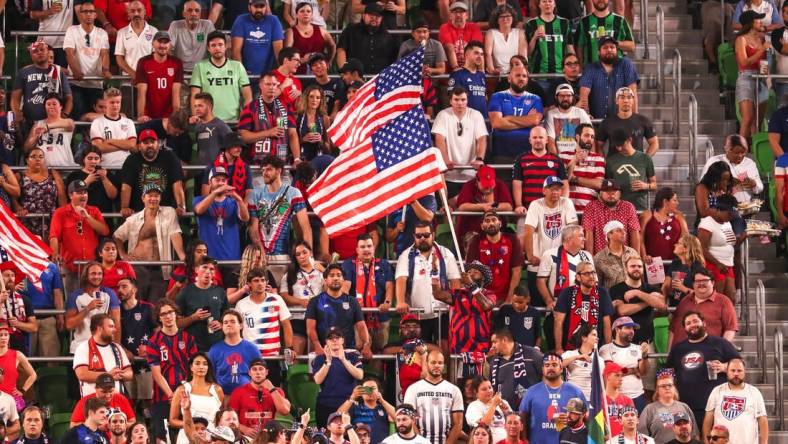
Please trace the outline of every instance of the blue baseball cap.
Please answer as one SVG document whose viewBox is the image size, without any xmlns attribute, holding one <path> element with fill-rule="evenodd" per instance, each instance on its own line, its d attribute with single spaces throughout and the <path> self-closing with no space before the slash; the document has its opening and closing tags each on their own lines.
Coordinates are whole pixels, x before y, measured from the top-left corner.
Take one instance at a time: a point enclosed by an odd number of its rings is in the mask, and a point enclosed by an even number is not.
<svg viewBox="0 0 788 444">
<path fill-rule="evenodd" d="M 543 187 L 544 188 L 546 188 L 555 185 L 559 185 L 563 186 L 563 180 L 556 176 L 549 176 L 544 180 Z"/>
</svg>

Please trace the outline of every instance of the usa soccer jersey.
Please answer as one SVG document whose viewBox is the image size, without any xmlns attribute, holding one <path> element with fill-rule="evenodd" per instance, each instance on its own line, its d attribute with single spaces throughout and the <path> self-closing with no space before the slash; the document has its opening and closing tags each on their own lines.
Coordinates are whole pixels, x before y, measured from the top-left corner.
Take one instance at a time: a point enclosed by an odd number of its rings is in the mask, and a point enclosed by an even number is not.
<svg viewBox="0 0 788 444">
<path fill-rule="evenodd" d="M 170 389 L 174 391 L 187 377 L 189 370 L 188 362 L 190 357 L 197 353 L 197 347 L 194 338 L 188 333 L 182 330 L 171 336 L 160 330 L 152 334 L 147 343 L 147 360 L 150 367 L 158 366 Z M 153 402 L 167 401 L 167 398 L 158 384 L 153 384 Z"/>
<path fill-rule="evenodd" d="M 183 63 L 178 59 L 169 55 L 164 62 L 155 61 L 153 53 L 142 58 L 138 61 L 134 85 L 147 84 L 145 109 L 144 114 L 151 118 L 162 118 L 169 117 L 173 111 L 172 105 L 173 101 L 173 83 L 183 84 Z"/>
<path fill-rule="evenodd" d="M 276 294 L 269 293 L 264 296 L 263 302 L 258 303 L 252 300 L 251 296 L 245 297 L 237 303 L 236 309 L 244 318 L 243 338 L 256 345 L 263 357 L 276 356 L 280 353 L 280 322 L 291 318 L 290 311 L 280 296 Z"/>
</svg>

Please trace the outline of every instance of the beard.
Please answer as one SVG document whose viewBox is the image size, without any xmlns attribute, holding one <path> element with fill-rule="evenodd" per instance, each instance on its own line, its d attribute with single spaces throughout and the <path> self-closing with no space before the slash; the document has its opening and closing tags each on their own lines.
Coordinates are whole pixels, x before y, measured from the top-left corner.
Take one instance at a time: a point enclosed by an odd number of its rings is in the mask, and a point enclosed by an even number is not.
<svg viewBox="0 0 788 444">
<path fill-rule="evenodd" d="M 510 83 L 510 87 L 515 93 L 520 94 L 521 94 L 526 91 L 526 88 L 527 84 L 525 85 L 520 86 L 516 84 L 512 83 L 511 85 Z"/>
<path fill-rule="evenodd" d="M 560 101 L 558 104 L 559 108 L 563 110 L 567 110 L 571 108 L 572 104 L 571 105 L 571 101 Z"/>
<path fill-rule="evenodd" d="M 500 231 L 500 227 L 496 226 L 488 226 L 487 228 L 483 228 L 483 230 L 486 235 L 493 236 L 497 235 Z"/>
<path fill-rule="evenodd" d="M 686 332 L 689 339 L 696 340 L 703 338 L 706 334 L 706 328 L 701 326 L 702 327 L 698 327 L 695 333 L 690 332 Z"/>
<path fill-rule="evenodd" d="M 636 272 L 632 273 L 627 273 L 628 277 L 633 280 L 640 280 L 642 277 L 642 273 L 640 272 Z"/>
<path fill-rule="evenodd" d="M 593 147 L 591 142 L 581 141 L 577 144 L 579 145 L 581 149 L 588 150 L 590 151 Z"/>
<path fill-rule="evenodd" d="M 727 381 L 732 385 L 737 386 L 741 386 L 744 382 L 743 378 L 735 377 Z"/>
<path fill-rule="evenodd" d="M 618 202 L 619 201 L 613 201 L 603 200 L 604 203 L 607 207 L 612 208 L 616 206 Z"/>
<path fill-rule="evenodd" d="M 432 249 L 432 245 L 426 242 L 420 242 L 416 244 L 416 248 L 421 252 L 424 253 L 429 251 Z"/>
<path fill-rule="evenodd" d="M 407 434 L 411 432 L 412 428 L 412 426 L 397 426 L 396 430 L 397 430 L 398 433 L 403 434 Z"/>
<path fill-rule="evenodd" d="M 617 54 L 607 54 L 604 56 L 600 57 L 600 60 L 605 64 L 609 64 L 607 65 L 613 64 L 617 61 L 618 57 Z"/>
<path fill-rule="evenodd" d="M 265 14 L 263 13 L 256 13 L 252 14 L 253 19 L 258 21 L 263 19 L 263 18 Z"/>
</svg>

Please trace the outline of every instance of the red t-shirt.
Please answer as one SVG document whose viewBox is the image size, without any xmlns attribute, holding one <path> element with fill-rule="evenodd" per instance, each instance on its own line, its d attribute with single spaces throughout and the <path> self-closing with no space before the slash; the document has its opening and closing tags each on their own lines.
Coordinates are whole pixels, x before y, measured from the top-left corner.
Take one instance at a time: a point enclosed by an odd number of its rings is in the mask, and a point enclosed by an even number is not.
<svg viewBox="0 0 788 444">
<path fill-rule="evenodd" d="M 456 28 L 450 23 L 444 23 L 439 29 L 439 41 L 445 46 L 452 43 L 459 68 L 464 65 L 464 51 L 466 44 L 470 41 L 475 40 L 480 42 L 484 41 L 480 28 L 476 23 L 469 22 L 462 28 Z"/>
<path fill-rule="evenodd" d="M 134 84 L 147 83 L 146 100 L 144 114 L 151 118 L 165 118 L 170 116 L 173 111 L 172 107 L 173 83 L 183 84 L 183 63 L 177 58 L 169 55 L 164 62 L 158 62 L 154 59 L 155 55 L 151 54 L 141 58 L 138 62 Z"/>
<path fill-rule="evenodd" d="M 330 239 L 329 251 L 339 253 L 341 261 L 342 260 L 356 257 L 357 237 L 362 234 L 369 233 L 375 229 L 375 223 L 371 223 L 371 224 L 364 226 Z"/>
<path fill-rule="evenodd" d="M 233 391 L 228 404 L 230 408 L 237 412 L 240 424 L 254 429 L 260 431 L 268 421 L 275 419 L 276 409 L 272 395 L 266 390 L 258 391 L 250 383 L 239 387 Z M 284 393 L 280 388 L 276 388 L 280 395 L 285 396 Z"/>
<path fill-rule="evenodd" d="M 457 197 L 457 207 L 464 203 L 478 203 L 482 201 L 482 196 L 478 188 L 476 178 L 464 183 Z M 459 216 L 457 224 L 457 230 L 460 242 L 466 233 L 473 231 L 480 232 L 481 228 L 482 216 Z M 494 202 L 501 203 L 507 203 L 513 206 L 513 199 L 508 187 L 502 180 L 496 178 L 496 184 L 493 191 L 494 197 Z M 501 224 L 506 225 L 505 219 Z"/>
<path fill-rule="evenodd" d="M 421 375 L 422 369 L 421 365 L 415 363 L 407 364 L 400 366 L 399 373 L 400 384 L 402 393 L 405 393 L 410 385 L 421 379 Z"/>
<path fill-rule="evenodd" d="M 118 408 L 126 415 L 128 424 L 134 424 L 136 420 L 135 414 L 128 399 L 123 395 L 118 393 L 114 393 L 109 403 L 109 408 Z M 84 423 L 86 419 L 84 405 L 87 399 L 96 397 L 96 393 L 94 393 L 81 398 L 73 409 L 70 421 L 77 423 Z"/>
<path fill-rule="evenodd" d="M 94 0 L 95 9 L 104 11 L 109 22 L 118 30 L 126 26 L 130 23 L 126 9 L 131 0 Z M 151 18 L 152 14 L 152 8 L 150 0 L 140 0 L 143 4 L 145 8 L 145 14 L 146 18 Z"/>
<path fill-rule="evenodd" d="M 67 204 L 55 210 L 52 217 L 50 229 L 50 238 L 57 238 L 60 248 L 60 254 L 68 270 L 74 272 L 78 271 L 74 262 L 80 260 L 93 260 L 99 240 L 97 233 L 91 228 L 86 219 L 77 213 L 71 204 Z M 86 210 L 91 217 L 103 223 L 105 221 L 98 207 L 86 205 Z"/>
<path fill-rule="evenodd" d="M 287 87 L 283 89 L 279 97 L 280 101 L 289 109 L 294 109 L 296 103 L 298 99 L 294 100 L 290 98 L 290 92 L 294 90 L 302 91 L 302 86 L 300 80 L 292 75 L 284 76 L 279 70 L 275 69 L 273 72 L 275 76 L 280 83 L 280 85 L 285 83 L 286 79 L 291 79 L 292 83 Z"/>
<path fill-rule="evenodd" d="M 618 415 L 619 409 L 625 406 L 635 407 L 632 399 L 622 394 L 620 394 L 614 399 L 606 395 L 611 432 L 611 436 L 616 436 L 621 433 L 623 426 Z"/>
<path fill-rule="evenodd" d="M 128 277 L 136 279 L 136 274 L 132 266 L 127 262 L 118 260 L 111 268 L 105 268 L 102 286 L 112 288 L 117 294 L 119 280 Z"/>
</svg>

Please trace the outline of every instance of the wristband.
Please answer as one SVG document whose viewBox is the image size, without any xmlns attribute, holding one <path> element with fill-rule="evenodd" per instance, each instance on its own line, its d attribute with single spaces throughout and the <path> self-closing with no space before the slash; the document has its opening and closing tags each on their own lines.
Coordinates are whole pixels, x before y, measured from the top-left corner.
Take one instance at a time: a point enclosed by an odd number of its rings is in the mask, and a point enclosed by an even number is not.
<svg viewBox="0 0 788 444">
<path fill-rule="evenodd" d="M 477 156 L 475 159 L 475 161 L 478 161 L 483 162 L 484 158 L 483 160 L 483 157 Z"/>
<path fill-rule="evenodd" d="M 350 430 L 354 429 L 353 425 L 349 424 L 344 427 L 344 431 L 346 432 Z"/>
</svg>

